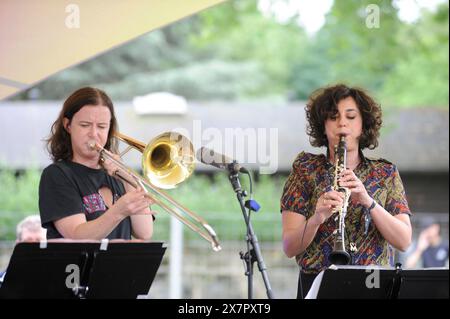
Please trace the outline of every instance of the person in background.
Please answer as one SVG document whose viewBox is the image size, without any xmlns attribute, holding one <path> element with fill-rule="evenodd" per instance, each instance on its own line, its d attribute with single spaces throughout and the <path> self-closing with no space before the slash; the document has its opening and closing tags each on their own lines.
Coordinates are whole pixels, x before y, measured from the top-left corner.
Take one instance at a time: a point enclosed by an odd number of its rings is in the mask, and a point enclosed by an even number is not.
<svg viewBox="0 0 450 319">
<path fill-rule="evenodd" d="M 39 242 L 46 239 L 46 230 L 41 227 L 41 221 L 39 215 L 32 215 L 28 216 L 19 222 L 16 228 L 16 243 L 27 242 Z M 6 272 L 4 271 L 0 271 L 0 287 L 3 282 Z"/>
<path fill-rule="evenodd" d="M 441 227 L 439 223 L 432 218 L 425 218 L 421 224 L 422 231 L 420 232 L 414 251 L 406 258 L 405 267 L 408 268 L 420 268 L 421 265 L 423 268 L 438 267 L 444 267 L 448 265 L 449 253 L 449 247 L 448 242 L 443 242 L 441 235 Z"/>
<path fill-rule="evenodd" d="M 39 215 L 32 215 L 27 217 L 20 221 L 16 228 L 16 243 L 23 242 L 39 242 L 46 239 L 46 230 L 41 225 L 41 220 Z"/>
</svg>

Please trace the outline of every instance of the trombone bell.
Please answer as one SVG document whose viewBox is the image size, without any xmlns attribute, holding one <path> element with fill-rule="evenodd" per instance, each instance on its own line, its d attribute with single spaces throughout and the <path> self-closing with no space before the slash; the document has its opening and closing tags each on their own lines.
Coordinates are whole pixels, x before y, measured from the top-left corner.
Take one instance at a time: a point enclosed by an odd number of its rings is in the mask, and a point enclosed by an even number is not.
<svg viewBox="0 0 450 319">
<path fill-rule="evenodd" d="M 195 166 L 195 155 L 193 145 L 187 138 L 180 134 L 173 132 L 167 132 L 159 135 L 150 141 L 143 151 L 142 164 L 144 174 L 152 184 L 159 188 L 168 189 L 174 188 L 178 184 L 184 181 L 193 173 Z"/>
</svg>

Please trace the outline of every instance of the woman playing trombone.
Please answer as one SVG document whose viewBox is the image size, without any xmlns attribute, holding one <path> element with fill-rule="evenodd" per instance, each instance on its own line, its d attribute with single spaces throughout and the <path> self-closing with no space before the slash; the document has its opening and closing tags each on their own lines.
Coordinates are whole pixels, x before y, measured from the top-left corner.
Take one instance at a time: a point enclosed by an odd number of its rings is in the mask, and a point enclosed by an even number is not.
<svg viewBox="0 0 450 319">
<path fill-rule="evenodd" d="M 118 168 L 109 160 L 101 158 L 100 153 L 88 145 L 93 142 L 114 153 L 118 149 L 113 135 L 117 128 L 113 105 L 109 97 L 100 89 L 85 87 L 74 92 L 67 98 L 57 119 L 53 124 L 47 146 L 53 162 L 42 172 L 39 188 L 39 206 L 43 227 L 47 228 L 47 238 L 94 239 L 131 239 L 131 235 L 137 239 L 150 239 L 153 232 L 153 212 L 149 208 L 153 202 L 141 188 L 136 188 L 113 177 Z"/>
</svg>

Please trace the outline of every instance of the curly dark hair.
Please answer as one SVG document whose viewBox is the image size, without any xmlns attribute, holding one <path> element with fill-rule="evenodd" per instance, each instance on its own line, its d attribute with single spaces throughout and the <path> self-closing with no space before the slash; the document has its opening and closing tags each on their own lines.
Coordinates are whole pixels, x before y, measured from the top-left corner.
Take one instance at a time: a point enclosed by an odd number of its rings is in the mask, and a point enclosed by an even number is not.
<svg viewBox="0 0 450 319">
<path fill-rule="evenodd" d="M 359 148 L 362 149 L 366 148 L 373 149 L 378 146 L 379 131 L 382 124 L 382 113 L 380 105 L 361 88 L 349 87 L 343 84 L 337 84 L 337 85 L 321 88 L 312 93 L 306 106 L 306 117 L 308 122 L 307 129 L 307 134 L 309 135 L 311 145 L 317 147 L 328 146 L 328 141 L 325 132 L 325 121 L 329 118 L 336 115 L 338 111 L 337 104 L 343 99 L 350 97 L 354 99 L 361 113 L 363 122 L 362 135 L 359 141 Z"/>
<path fill-rule="evenodd" d="M 46 140 L 48 152 L 49 152 L 54 163 L 60 160 L 71 160 L 73 156 L 70 134 L 64 129 L 63 120 L 65 118 L 69 119 L 69 124 L 75 114 L 85 105 L 104 105 L 110 110 L 111 116 L 110 125 L 107 142 L 104 148 L 116 152 L 117 150 L 117 143 L 113 136 L 117 129 L 117 121 L 115 116 L 113 104 L 111 100 L 104 91 L 96 88 L 88 87 L 83 87 L 74 92 L 67 98 L 57 119 L 52 125 L 50 137 Z"/>
</svg>

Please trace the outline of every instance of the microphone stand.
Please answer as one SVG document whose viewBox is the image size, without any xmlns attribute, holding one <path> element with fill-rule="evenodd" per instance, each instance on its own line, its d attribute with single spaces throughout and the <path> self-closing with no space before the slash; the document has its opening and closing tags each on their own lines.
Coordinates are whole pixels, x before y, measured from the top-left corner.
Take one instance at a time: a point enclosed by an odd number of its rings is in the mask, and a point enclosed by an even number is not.
<svg viewBox="0 0 450 319">
<path fill-rule="evenodd" d="M 259 210 L 259 204 L 253 200 L 247 200 L 244 204 L 244 199 L 247 195 L 246 191 L 242 189 L 239 178 L 239 170 L 236 169 L 236 161 L 232 164 L 228 165 L 229 177 L 232 187 L 236 194 L 243 214 L 247 229 L 246 239 L 247 245 L 247 253 L 240 252 L 240 258 L 244 261 L 245 273 L 248 279 L 248 299 L 253 299 L 253 264 L 256 260 L 258 268 L 261 273 L 266 288 L 266 292 L 269 299 L 273 299 L 273 293 L 271 288 L 266 270 L 266 266 L 264 263 L 261 253 L 257 237 L 253 230 L 250 220 L 250 212 Z M 247 172 L 249 176 L 251 181 L 250 173 Z M 247 213 L 246 207 L 248 211 Z"/>
</svg>

